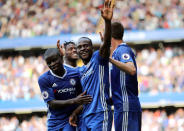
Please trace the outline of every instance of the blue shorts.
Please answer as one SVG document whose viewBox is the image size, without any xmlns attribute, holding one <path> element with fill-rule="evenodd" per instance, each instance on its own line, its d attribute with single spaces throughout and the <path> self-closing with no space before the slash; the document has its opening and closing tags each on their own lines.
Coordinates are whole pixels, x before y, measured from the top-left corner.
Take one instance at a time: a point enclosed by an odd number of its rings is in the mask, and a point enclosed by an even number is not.
<svg viewBox="0 0 184 131">
<path fill-rule="evenodd" d="M 141 131 L 141 123 L 142 113 L 140 112 L 122 111 L 124 112 L 114 112 L 114 117 L 115 131 Z"/>
<path fill-rule="evenodd" d="M 112 125 L 112 118 L 113 120 L 112 112 L 110 111 L 106 111 L 108 112 L 103 112 L 95 113 L 85 117 L 86 118 L 83 118 L 81 129 L 81 131 L 111 131 Z"/>
</svg>

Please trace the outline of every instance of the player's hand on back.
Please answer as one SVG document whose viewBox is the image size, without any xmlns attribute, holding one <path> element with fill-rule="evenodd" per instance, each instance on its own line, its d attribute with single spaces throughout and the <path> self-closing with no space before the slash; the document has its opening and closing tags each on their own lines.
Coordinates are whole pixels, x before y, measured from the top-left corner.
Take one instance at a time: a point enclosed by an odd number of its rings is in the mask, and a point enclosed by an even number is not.
<svg viewBox="0 0 184 131">
<path fill-rule="evenodd" d="M 57 47 L 59 51 L 61 56 L 64 56 L 65 52 L 64 50 L 63 43 L 60 47 L 60 40 L 58 40 L 57 43 Z"/>
<path fill-rule="evenodd" d="M 92 96 L 88 95 L 84 95 L 86 94 L 86 91 L 85 91 L 79 95 L 75 98 L 73 98 L 75 104 L 81 105 L 84 104 L 88 104 L 92 102 Z"/>
<path fill-rule="evenodd" d="M 104 6 L 101 10 L 101 16 L 102 16 L 104 20 L 111 20 L 113 15 L 114 2 L 113 4 L 112 1 L 113 0 L 105 0 L 104 5 Z"/>
<path fill-rule="evenodd" d="M 73 113 L 72 113 L 69 118 L 69 124 L 72 126 L 76 127 L 77 125 L 78 118 L 77 120 L 78 117 L 77 114 Z"/>
</svg>

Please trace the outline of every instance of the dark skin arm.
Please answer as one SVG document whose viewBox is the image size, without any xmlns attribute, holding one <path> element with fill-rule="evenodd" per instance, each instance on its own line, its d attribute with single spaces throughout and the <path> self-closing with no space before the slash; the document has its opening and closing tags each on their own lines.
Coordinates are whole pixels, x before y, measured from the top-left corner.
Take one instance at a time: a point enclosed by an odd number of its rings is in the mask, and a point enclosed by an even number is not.
<svg viewBox="0 0 184 131">
<path fill-rule="evenodd" d="M 63 45 L 63 43 L 61 47 L 60 45 L 60 40 L 58 40 L 57 43 L 57 47 L 59 51 L 61 56 L 64 56 L 65 52 Z"/>
<path fill-rule="evenodd" d="M 135 75 L 136 73 L 136 69 L 133 63 L 131 62 L 123 63 L 114 59 L 110 57 L 109 60 L 112 64 L 119 68 L 120 70 L 125 72 L 126 73 L 131 75 Z"/>
<path fill-rule="evenodd" d="M 86 91 L 82 93 L 75 98 L 66 100 L 52 100 L 48 102 L 49 106 L 53 109 L 60 109 L 64 107 L 70 106 L 75 104 L 78 105 L 87 104 L 91 103 L 92 99 L 93 98 L 89 95 L 85 95 Z"/>
<path fill-rule="evenodd" d="M 69 121 L 70 125 L 75 126 L 76 128 L 77 124 L 77 118 L 80 113 L 81 113 L 83 109 L 83 105 L 81 105 L 76 109 L 75 109 L 71 115 L 70 114 Z"/>
<path fill-rule="evenodd" d="M 111 38 L 111 20 L 113 15 L 113 11 L 114 5 L 111 5 L 111 0 L 105 0 L 104 6 L 102 10 L 101 11 L 101 15 L 105 22 L 105 30 L 103 39 L 103 43 L 101 47 L 100 48 L 100 56 L 103 58 L 108 58 L 110 55 Z"/>
</svg>

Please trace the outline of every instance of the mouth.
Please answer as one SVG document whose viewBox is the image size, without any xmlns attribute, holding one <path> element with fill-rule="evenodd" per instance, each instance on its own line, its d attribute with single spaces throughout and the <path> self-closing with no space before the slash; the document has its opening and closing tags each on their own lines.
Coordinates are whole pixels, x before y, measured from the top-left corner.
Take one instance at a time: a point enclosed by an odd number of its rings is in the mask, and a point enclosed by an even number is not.
<svg viewBox="0 0 184 131">
<path fill-rule="evenodd" d="M 78 57 L 78 55 L 79 54 L 75 53 L 71 56 L 76 57 Z"/>
<path fill-rule="evenodd" d="M 86 56 L 88 55 L 88 52 L 86 51 L 82 52 L 81 51 L 81 56 L 85 57 Z"/>
<path fill-rule="evenodd" d="M 59 68 L 59 66 L 57 65 L 53 66 L 50 68 L 53 70 L 58 70 Z"/>
</svg>

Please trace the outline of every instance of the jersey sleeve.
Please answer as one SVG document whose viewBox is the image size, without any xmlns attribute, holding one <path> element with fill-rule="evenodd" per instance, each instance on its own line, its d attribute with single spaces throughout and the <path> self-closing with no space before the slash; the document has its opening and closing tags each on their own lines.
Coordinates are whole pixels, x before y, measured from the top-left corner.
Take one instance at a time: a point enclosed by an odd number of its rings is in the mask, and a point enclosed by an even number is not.
<svg viewBox="0 0 184 131">
<path fill-rule="evenodd" d="M 43 97 L 45 103 L 47 103 L 47 102 L 52 100 L 55 99 L 54 93 L 48 81 L 49 80 L 47 80 L 42 77 L 43 78 L 39 78 L 38 82 L 41 92 L 42 97 Z"/>
<path fill-rule="evenodd" d="M 116 56 L 118 59 L 120 61 L 124 63 L 131 62 L 133 62 L 134 57 L 133 59 L 134 56 L 133 53 L 130 48 L 125 48 L 121 49 L 123 48 L 119 49 L 116 55 Z"/>
<path fill-rule="evenodd" d="M 104 58 L 100 56 L 100 54 L 99 50 L 97 51 L 95 51 L 94 54 L 95 59 L 98 63 L 102 65 L 110 63 L 109 62 L 109 58 Z"/>
</svg>

